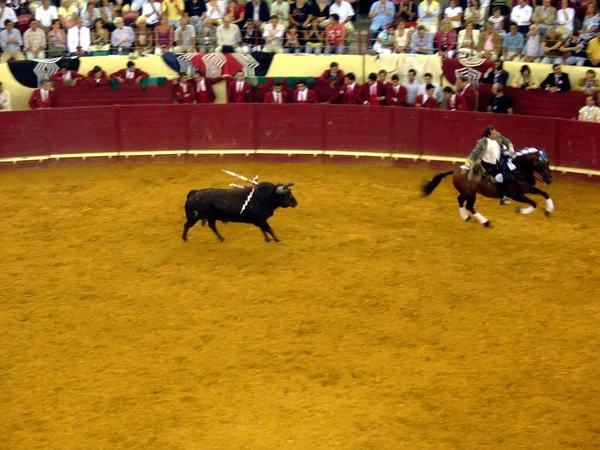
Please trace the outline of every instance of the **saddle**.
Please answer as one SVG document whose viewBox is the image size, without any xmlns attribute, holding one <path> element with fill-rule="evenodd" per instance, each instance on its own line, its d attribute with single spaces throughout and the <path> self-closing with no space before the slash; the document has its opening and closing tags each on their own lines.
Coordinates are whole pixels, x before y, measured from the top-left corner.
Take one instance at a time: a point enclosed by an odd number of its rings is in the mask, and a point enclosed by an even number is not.
<svg viewBox="0 0 600 450">
<path fill-rule="evenodd" d="M 470 167 L 468 171 L 467 178 L 469 182 L 479 183 L 481 179 L 485 176 L 490 184 L 492 179 L 495 184 L 495 179 L 488 174 L 483 167 L 479 161 Z"/>
</svg>

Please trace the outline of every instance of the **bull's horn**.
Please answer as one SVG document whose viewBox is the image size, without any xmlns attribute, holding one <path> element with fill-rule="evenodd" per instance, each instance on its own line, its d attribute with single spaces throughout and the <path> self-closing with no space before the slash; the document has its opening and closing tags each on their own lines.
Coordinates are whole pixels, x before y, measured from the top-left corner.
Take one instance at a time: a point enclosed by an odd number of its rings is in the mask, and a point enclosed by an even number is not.
<svg viewBox="0 0 600 450">
<path fill-rule="evenodd" d="M 295 185 L 295 183 L 293 182 L 286 182 L 288 183 L 284 183 L 285 188 L 286 187 L 290 187 Z"/>
<path fill-rule="evenodd" d="M 281 185 L 277 187 L 276 192 L 278 194 L 285 194 L 289 192 L 289 190 L 286 185 Z"/>
</svg>

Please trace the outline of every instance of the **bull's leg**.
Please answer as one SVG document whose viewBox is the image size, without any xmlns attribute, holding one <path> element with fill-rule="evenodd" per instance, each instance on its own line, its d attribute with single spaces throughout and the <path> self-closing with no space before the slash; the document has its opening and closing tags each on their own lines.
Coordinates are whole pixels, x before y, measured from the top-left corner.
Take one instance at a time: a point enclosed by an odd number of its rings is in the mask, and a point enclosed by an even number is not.
<svg viewBox="0 0 600 450">
<path fill-rule="evenodd" d="M 187 235 L 190 228 L 194 226 L 197 221 L 196 217 L 197 213 L 187 204 L 185 206 L 186 216 L 187 220 L 183 228 L 182 239 L 187 242 Z"/>
<path fill-rule="evenodd" d="M 269 234 L 273 237 L 274 242 L 280 242 L 279 240 L 274 233 L 272 229 L 266 221 L 262 222 L 256 223 L 254 224 L 261 229 L 265 238 L 266 242 L 270 242 L 271 241 L 268 235 Z"/>
<path fill-rule="evenodd" d="M 189 229 L 196 223 L 194 222 L 190 222 L 189 220 L 184 224 L 183 229 L 182 239 L 185 241 L 187 241 L 187 236 Z"/>
<path fill-rule="evenodd" d="M 208 219 L 208 222 L 209 226 L 217 236 L 220 241 L 223 242 L 225 239 L 221 236 L 216 227 L 216 221 L 213 219 Z"/>
</svg>

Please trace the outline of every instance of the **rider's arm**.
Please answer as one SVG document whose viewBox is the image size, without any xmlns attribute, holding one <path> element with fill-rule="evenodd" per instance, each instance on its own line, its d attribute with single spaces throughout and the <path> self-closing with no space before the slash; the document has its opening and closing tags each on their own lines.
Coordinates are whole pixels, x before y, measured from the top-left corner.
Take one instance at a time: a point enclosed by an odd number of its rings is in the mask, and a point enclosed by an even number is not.
<svg viewBox="0 0 600 450">
<path fill-rule="evenodd" d="M 514 147 L 511 141 L 507 138 L 499 133 L 498 134 L 498 135 L 503 144 L 508 150 L 510 156 L 512 157 L 514 154 Z"/>
<path fill-rule="evenodd" d="M 476 146 L 471 153 L 466 163 L 467 166 L 469 166 L 473 163 L 477 161 L 485 150 L 484 144 L 480 141 L 477 142 Z"/>
</svg>

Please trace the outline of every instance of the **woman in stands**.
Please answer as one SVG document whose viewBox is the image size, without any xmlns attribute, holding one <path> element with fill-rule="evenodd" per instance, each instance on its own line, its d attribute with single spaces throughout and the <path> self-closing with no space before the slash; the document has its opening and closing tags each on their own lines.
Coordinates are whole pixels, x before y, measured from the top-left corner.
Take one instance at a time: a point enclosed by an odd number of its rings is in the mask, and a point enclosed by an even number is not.
<svg viewBox="0 0 600 450">
<path fill-rule="evenodd" d="M 62 28 L 59 19 L 53 19 L 51 29 L 47 34 L 48 39 L 47 40 L 49 48 L 47 53 L 49 57 L 58 57 L 62 56 L 66 53 L 67 43 L 66 33 Z"/>
<path fill-rule="evenodd" d="M 448 17 L 442 20 L 440 28 L 436 35 L 436 43 L 437 47 L 438 55 L 443 58 L 451 58 L 454 56 L 456 49 L 457 37 L 456 30 L 452 27 L 452 22 Z"/>
<path fill-rule="evenodd" d="M 558 10 L 557 15 L 556 23 L 558 26 L 557 30 L 561 36 L 566 37 L 572 33 L 574 29 L 574 23 L 575 11 L 571 6 L 570 8 L 569 0 L 561 0 L 561 8 Z"/>
<path fill-rule="evenodd" d="M 169 25 L 167 16 L 166 14 L 162 14 L 159 19 L 159 25 L 155 27 L 154 34 L 155 46 L 156 44 L 155 52 L 157 55 L 161 55 L 166 52 L 170 51 L 173 45 L 173 29 L 171 25 Z"/>
<path fill-rule="evenodd" d="M 528 65 L 523 65 L 520 70 L 520 74 L 512 81 L 511 85 L 512 87 L 526 90 L 537 89 L 539 88 L 539 82 L 531 73 L 531 71 Z"/>
<path fill-rule="evenodd" d="M 93 24 L 91 34 L 91 43 L 90 50 L 93 56 L 107 55 L 110 48 L 110 42 L 108 30 L 104 26 L 102 19 L 96 19 Z"/>
<path fill-rule="evenodd" d="M 141 16 L 136 19 L 136 23 L 135 50 L 136 54 L 151 54 L 154 52 L 153 37 L 153 33 L 148 29 L 147 24 L 147 20 L 145 16 Z"/>
<path fill-rule="evenodd" d="M 464 13 L 464 17 L 465 23 L 469 21 L 473 22 L 475 29 L 482 30 L 484 26 L 485 18 L 485 10 L 481 9 L 479 4 L 479 0 L 471 0 L 469 8 L 468 6 Z"/>
<path fill-rule="evenodd" d="M 408 48 L 410 47 L 411 33 L 411 29 L 406 27 L 406 23 L 404 19 L 399 19 L 397 27 L 395 34 L 395 53 L 406 53 Z"/>
<path fill-rule="evenodd" d="M 470 21 L 466 23 L 466 28 L 460 31 L 458 37 L 458 57 L 463 58 L 468 56 L 472 56 L 476 54 L 476 50 L 479 40 L 479 36 L 480 32 L 474 29 L 474 24 Z"/>
<path fill-rule="evenodd" d="M 311 27 L 306 31 L 305 36 L 306 45 L 305 46 L 305 53 L 321 54 L 323 50 L 324 46 L 324 34 L 320 27 L 318 19 L 313 19 L 311 23 Z"/>
<path fill-rule="evenodd" d="M 230 0 L 226 11 L 226 15 L 230 15 L 233 19 L 232 24 L 235 24 L 242 28 L 245 22 L 245 15 L 246 13 L 244 5 L 240 4 L 235 0 Z"/>
<path fill-rule="evenodd" d="M 581 30 L 581 37 L 586 43 L 593 38 L 600 27 L 600 16 L 597 12 L 596 3 L 588 3 L 587 9 L 585 17 L 583 22 L 583 26 Z"/>
</svg>

